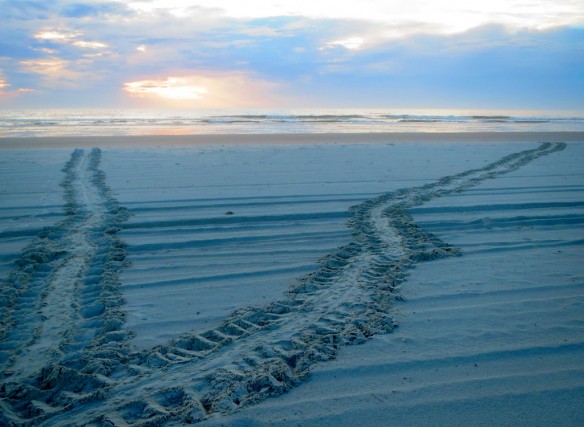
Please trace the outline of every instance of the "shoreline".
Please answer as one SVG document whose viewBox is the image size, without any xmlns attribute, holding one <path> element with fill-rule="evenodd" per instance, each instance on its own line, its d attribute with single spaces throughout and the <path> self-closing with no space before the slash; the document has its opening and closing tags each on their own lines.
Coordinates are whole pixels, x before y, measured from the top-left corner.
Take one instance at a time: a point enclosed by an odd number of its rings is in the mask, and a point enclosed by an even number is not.
<svg viewBox="0 0 584 427">
<path fill-rule="evenodd" d="M 324 144 L 373 143 L 418 143 L 447 142 L 451 143 L 538 142 L 584 142 L 584 132 L 567 131 L 563 132 L 443 132 L 430 133 L 418 132 L 371 133 L 273 134 L 206 134 L 184 135 L 135 135 L 113 136 L 83 136 L 17 137 L 0 137 L 0 150 L 87 147 L 118 148 L 207 146 L 212 145 L 267 145 L 290 144 Z"/>
</svg>

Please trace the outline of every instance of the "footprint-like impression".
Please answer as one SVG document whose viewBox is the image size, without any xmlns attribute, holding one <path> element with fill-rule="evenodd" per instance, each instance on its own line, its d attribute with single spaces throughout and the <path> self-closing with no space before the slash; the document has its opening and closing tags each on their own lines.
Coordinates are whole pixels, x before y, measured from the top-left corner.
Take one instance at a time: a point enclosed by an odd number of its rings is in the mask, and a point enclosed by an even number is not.
<svg viewBox="0 0 584 427">
<path fill-rule="evenodd" d="M 112 203 L 107 209 L 93 208 L 111 220 L 94 220 L 114 229 L 110 233 L 100 232 L 97 240 L 109 237 L 107 261 L 80 270 L 89 272 L 96 267 L 96 275 L 86 273 L 83 279 L 106 295 L 112 295 L 112 304 L 95 310 L 94 338 L 88 341 L 83 333 L 75 332 L 67 342 L 79 343 L 81 349 L 67 349 L 57 365 L 52 361 L 40 376 L 30 376 L 34 381 L 22 383 L 23 375 L 17 373 L 19 381 L 2 385 L 0 392 L 6 422 L 38 423 L 49 419 L 51 425 L 65 425 L 74 420 L 79 424 L 134 426 L 159 425 L 169 422 L 194 423 L 216 413 L 227 413 L 283 393 L 305 380 L 316 363 L 333 359 L 343 346 L 363 343 L 376 334 L 389 332 L 396 326 L 391 315 L 393 301 L 399 298 L 400 286 L 416 263 L 439 258 L 460 255 L 460 251 L 417 226 L 407 210 L 438 197 L 457 192 L 513 171 L 538 158 L 565 149 L 565 143 L 543 143 L 537 148 L 512 154 L 484 167 L 442 178 L 431 184 L 398 190 L 366 201 L 351 208 L 352 241 L 322 259 L 317 270 L 296 280 L 282 298 L 267 305 L 237 310 L 212 330 L 187 334 L 149 350 L 133 351 L 122 343 L 128 332 L 124 331 L 120 297 L 113 289 L 117 284 L 117 270 L 123 267 L 123 245 L 115 236 L 115 225 L 124 220 L 126 214 L 112 199 L 96 168 L 83 169 L 82 154 L 74 154 L 67 168 L 66 190 L 72 199 L 83 199 L 85 205 L 102 206 Z M 55 249 L 47 263 L 47 277 L 53 277 L 68 257 Z M 91 176 L 93 169 L 101 180 L 97 192 L 78 184 L 85 181 L 76 171 L 84 171 Z M 80 391 L 63 390 L 70 377 L 78 385 L 81 377 L 89 381 L 88 386 Z M 31 340 L 31 344 L 17 350 L 17 355 L 26 355 L 37 341 Z M 35 402 L 37 413 L 27 413 L 21 409 Z M 83 331 L 84 321 L 76 321 L 76 331 Z M 119 254 L 119 259 L 111 259 L 112 254 Z"/>
<path fill-rule="evenodd" d="M 65 177 L 62 183 L 64 189 L 66 218 L 54 226 L 46 228 L 24 249 L 16 263 L 19 267 L 13 271 L 2 285 L 0 300 L 0 321 L 2 326 L 0 340 L 0 362 L 5 382 L 1 385 L 0 422 L 37 422 L 67 409 L 81 401 L 95 398 L 124 348 L 129 332 L 123 329 L 125 318 L 118 280 L 119 270 L 125 266 L 125 246 L 116 236 L 120 224 L 127 219 L 127 211 L 119 206 L 105 183 L 104 174 L 99 169 L 101 150 L 95 149 L 88 153 L 82 150 L 75 150 L 63 170 Z"/>
</svg>

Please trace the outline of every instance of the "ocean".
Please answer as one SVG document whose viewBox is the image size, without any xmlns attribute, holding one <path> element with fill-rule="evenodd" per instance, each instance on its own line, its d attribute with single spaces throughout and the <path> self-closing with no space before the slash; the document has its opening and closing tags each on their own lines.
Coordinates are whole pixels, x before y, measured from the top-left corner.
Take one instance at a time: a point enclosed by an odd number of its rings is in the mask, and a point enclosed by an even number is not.
<svg viewBox="0 0 584 427">
<path fill-rule="evenodd" d="M 218 134 L 341 133 L 424 132 L 514 132 L 537 131 L 584 131 L 584 112 L 572 112 L 453 110 L 331 109 L 226 110 L 83 109 L 60 109 L 40 110 L 0 110 L 0 137 L 88 136 L 161 135 Z"/>
</svg>

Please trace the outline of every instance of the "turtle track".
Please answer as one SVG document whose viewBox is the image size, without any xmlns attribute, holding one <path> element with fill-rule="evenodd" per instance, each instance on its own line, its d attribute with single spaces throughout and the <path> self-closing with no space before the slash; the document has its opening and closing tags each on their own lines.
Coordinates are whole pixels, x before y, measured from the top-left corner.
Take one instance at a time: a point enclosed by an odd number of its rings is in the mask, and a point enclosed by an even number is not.
<svg viewBox="0 0 584 427">
<path fill-rule="evenodd" d="M 407 210 L 433 199 L 466 189 L 515 170 L 541 157 L 564 149 L 565 143 L 543 143 L 537 148 L 514 153 L 484 167 L 442 178 L 431 184 L 398 190 L 366 201 L 351 208 L 350 226 L 353 241 L 321 259 L 317 270 L 296 280 L 282 298 L 267 305 L 240 308 L 211 330 L 183 335 L 149 350 L 133 351 L 117 340 L 115 344 L 90 348 L 75 366 L 70 364 L 64 373 L 53 369 L 48 389 L 63 394 L 60 390 L 68 376 L 84 375 L 93 381 L 88 399 L 78 399 L 44 414 L 42 418 L 22 417 L 21 421 L 50 419 L 50 425 L 66 425 L 73 419 L 80 424 L 127 426 L 161 425 L 167 422 L 196 423 L 215 413 L 227 413 L 283 393 L 305 380 L 316 363 L 333 359 L 343 346 L 363 343 L 376 334 L 391 332 L 396 325 L 392 316 L 392 303 L 400 297 L 400 287 L 417 263 L 461 254 L 461 252 L 415 224 Z M 91 363 L 103 350 L 111 361 L 104 370 L 103 363 Z M 21 397 L 16 394 L 7 395 L 3 384 L 2 389 L 3 405 Z M 31 394 L 24 399 L 31 403 Z M 100 404 L 91 404 L 97 398 Z"/>
<path fill-rule="evenodd" d="M 104 174 L 99 169 L 101 150 L 94 149 L 88 153 L 82 150 L 75 150 L 63 169 L 65 176 L 63 182 L 66 218 L 54 226 L 43 229 L 23 251 L 16 263 L 17 267 L 2 285 L 0 320 L 2 327 L 0 347 L 3 377 L 0 389 L 0 423 L 35 424 L 82 401 L 94 399 L 107 382 L 100 377 L 108 374 L 125 347 L 129 332 L 123 329 L 125 317 L 121 295 L 118 289 L 118 273 L 125 265 L 125 246 L 116 236 L 120 224 L 127 219 L 128 213 L 117 204 L 105 182 Z"/>
</svg>

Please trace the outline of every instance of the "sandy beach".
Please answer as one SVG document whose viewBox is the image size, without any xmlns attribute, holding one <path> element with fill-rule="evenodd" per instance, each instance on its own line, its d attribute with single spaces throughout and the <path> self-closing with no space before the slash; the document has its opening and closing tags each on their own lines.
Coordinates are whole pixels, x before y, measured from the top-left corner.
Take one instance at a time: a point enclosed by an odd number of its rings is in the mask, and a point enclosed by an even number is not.
<svg viewBox="0 0 584 427">
<path fill-rule="evenodd" d="M 584 421 L 584 232 L 584 134 L 580 132 L 498 132 L 490 133 L 449 133 L 230 135 L 19 138 L 0 139 L 0 323 L 0 399 L 0 423 L 8 425 L 246 425 L 321 426 L 582 425 Z"/>
<path fill-rule="evenodd" d="M 536 141 L 557 142 L 584 142 L 584 132 L 569 131 L 561 132 L 531 132 L 400 132 L 382 133 L 378 132 L 364 133 L 322 133 L 244 134 L 220 134 L 113 136 L 76 136 L 10 137 L 0 138 L 0 150 L 26 149 L 51 147 L 52 148 L 67 148 L 76 147 L 91 148 L 95 147 L 108 148 L 175 147 L 218 145 L 272 145 L 291 144 L 388 143 L 471 142 L 532 142 Z"/>
</svg>

